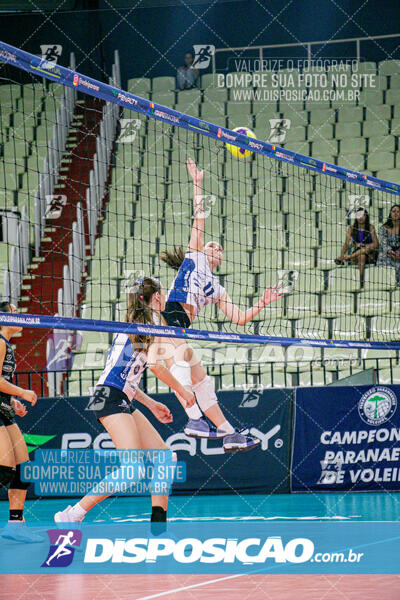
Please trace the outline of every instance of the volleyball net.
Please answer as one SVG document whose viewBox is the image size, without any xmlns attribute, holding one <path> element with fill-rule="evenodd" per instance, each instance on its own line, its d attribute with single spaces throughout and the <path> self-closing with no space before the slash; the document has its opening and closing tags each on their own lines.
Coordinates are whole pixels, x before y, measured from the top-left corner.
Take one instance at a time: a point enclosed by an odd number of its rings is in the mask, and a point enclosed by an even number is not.
<svg viewBox="0 0 400 600">
<path fill-rule="evenodd" d="M 146 275 L 158 278 L 167 292 L 177 273 L 162 260 L 165 252 L 181 247 L 186 251 L 196 218 L 193 184 L 186 162 L 191 158 L 204 173 L 200 197 L 204 242 L 215 241 L 223 248 L 223 261 L 214 273 L 234 304 L 244 311 L 258 303 L 266 288 L 277 284 L 284 296 L 267 306 L 245 325 L 236 325 L 213 303 L 201 310 L 191 329 L 146 326 L 146 333 L 213 343 L 303 345 L 316 347 L 398 349 L 400 301 L 399 285 L 400 271 L 393 262 L 379 261 L 379 246 L 367 255 L 364 275 L 357 259 L 339 261 L 349 227 L 365 209 L 378 235 L 400 193 L 400 186 L 374 176 L 378 169 L 359 172 L 333 164 L 338 142 L 333 137 L 337 112 L 331 106 L 328 122 L 319 121 L 304 109 L 307 121 L 297 127 L 305 142 L 311 130 L 329 138 L 325 130 L 331 130 L 332 162 L 304 155 L 262 140 L 246 135 L 246 127 L 259 133 L 268 121 L 271 107 L 221 103 L 200 90 L 160 93 L 149 88 L 142 96 L 121 90 L 117 56 L 109 81 L 104 83 L 78 73 L 72 63 L 69 69 L 0 43 L 1 150 L 0 192 L 2 227 L 1 253 L 2 297 L 19 306 L 20 315 L 1 314 L 2 323 L 19 323 L 25 327 L 18 348 L 27 368 L 49 366 L 60 347 L 78 349 L 83 340 L 109 343 L 109 333 L 129 330 L 124 321 L 129 290 Z M 286 128 L 283 109 L 277 102 L 273 107 L 280 128 Z M 351 239 L 348 254 L 357 250 L 359 243 L 371 243 L 362 238 Z M 130 332 L 141 332 L 141 325 L 129 324 Z M 169 107 L 155 101 L 162 97 L 169 100 Z M 58 369 L 68 363 L 54 359 Z"/>
</svg>

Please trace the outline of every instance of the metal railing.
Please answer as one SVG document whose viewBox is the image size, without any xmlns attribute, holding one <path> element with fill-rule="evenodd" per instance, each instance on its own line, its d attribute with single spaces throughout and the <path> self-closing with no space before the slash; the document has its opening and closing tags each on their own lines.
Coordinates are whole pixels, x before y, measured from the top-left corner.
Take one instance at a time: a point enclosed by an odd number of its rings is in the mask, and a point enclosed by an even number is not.
<svg viewBox="0 0 400 600">
<path fill-rule="evenodd" d="M 349 377 L 360 376 L 359 384 L 363 383 L 362 378 L 365 374 L 365 384 L 387 384 L 400 383 L 400 366 L 399 357 L 383 358 L 359 358 L 351 360 L 344 360 L 284 362 L 279 368 L 276 362 L 259 362 L 220 364 L 203 364 L 207 372 L 214 380 L 216 391 L 257 388 L 292 387 L 320 385 L 331 385 L 343 380 L 344 385 Z M 48 396 L 47 380 L 49 375 L 54 377 L 56 373 L 63 382 L 63 394 L 72 396 L 83 395 L 88 395 L 90 387 L 95 386 L 102 369 L 86 368 L 81 370 L 59 371 L 20 371 L 15 374 L 15 384 L 30 389 L 35 385 L 41 390 L 41 396 Z M 149 394 L 166 392 L 165 386 L 156 378 L 148 378 L 146 371 L 142 380 L 142 389 Z M 394 371 L 397 367 L 398 373 Z"/>
<path fill-rule="evenodd" d="M 376 40 L 394 38 L 400 38 L 400 33 L 397 34 L 388 34 L 373 36 L 369 36 L 350 38 L 335 39 L 315 41 L 275 44 L 271 44 L 243 47 L 216 48 L 215 53 L 212 57 L 212 65 L 213 73 L 216 73 L 216 55 L 224 53 L 258 51 L 260 63 L 265 59 L 264 51 L 268 49 L 289 48 L 299 47 L 304 48 L 307 53 L 307 61 L 313 60 L 312 49 L 317 46 L 321 46 L 345 43 L 354 43 L 356 51 L 355 53 L 357 61 L 360 61 L 361 55 L 361 46 L 362 42 L 370 42 Z"/>
</svg>

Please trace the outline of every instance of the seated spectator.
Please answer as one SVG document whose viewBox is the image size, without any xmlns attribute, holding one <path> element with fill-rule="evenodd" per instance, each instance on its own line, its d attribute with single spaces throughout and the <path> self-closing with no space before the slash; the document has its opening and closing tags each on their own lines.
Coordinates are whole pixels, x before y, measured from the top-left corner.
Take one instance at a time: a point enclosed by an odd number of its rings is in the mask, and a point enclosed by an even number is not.
<svg viewBox="0 0 400 600">
<path fill-rule="evenodd" d="M 378 246 L 378 241 L 374 227 L 369 221 L 369 215 L 367 210 L 363 208 L 357 208 L 355 214 L 355 219 L 352 225 L 348 229 L 345 242 L 340 256 L 335 260 L 335 264 L 342 265 L 347 262 L 351 264 L 358 264 L 360 273 L 360 282 L 362 288 L 364 284 L 365 264 L 375 264 Z"/>
<path fill-rule="evenodd" d="M 196 88 L 199 77 L 198 69 L 192 66 L 194 61 L 194 57 L 193 53 L 189 51 L 185 55 L 185 64 L 178 69 L 177 74 L 177 85 L 180 90 Z"/>
<path fill-rule="evenodd" d="M 395 268 L 396 272 L 396 283 L 398 287 L 400 284 L 400 205 L 393 205 L 390 211 L 388 219 L 381 227 L 379 237 L 380 247 L 377 264 L 381 266 L 391 266 Z"/>
</svg>

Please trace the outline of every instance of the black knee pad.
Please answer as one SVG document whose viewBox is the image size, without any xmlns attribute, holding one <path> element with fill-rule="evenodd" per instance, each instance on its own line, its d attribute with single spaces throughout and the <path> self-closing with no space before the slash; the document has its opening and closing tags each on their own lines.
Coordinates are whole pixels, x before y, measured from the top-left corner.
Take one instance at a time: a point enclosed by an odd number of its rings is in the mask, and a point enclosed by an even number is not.
<svg viewBox="0 0 400 600">
<path fill-rule="evenodd" d="M 7 466 L 0 465 L 0 489 L 7 486 L 12 480 L 14 476 L 15 472 L 15 469 L 11 467 Z"/>
<path fill-rule="evenodd" d="M 14 475 L 10 484 L 10 489 L 25 490 L 29 489 L 30 483 L 31 482 L 25 482 L 21 481 L 21 466 L 22 465 L 18 464 L 14 472 Z"/>
</svg>

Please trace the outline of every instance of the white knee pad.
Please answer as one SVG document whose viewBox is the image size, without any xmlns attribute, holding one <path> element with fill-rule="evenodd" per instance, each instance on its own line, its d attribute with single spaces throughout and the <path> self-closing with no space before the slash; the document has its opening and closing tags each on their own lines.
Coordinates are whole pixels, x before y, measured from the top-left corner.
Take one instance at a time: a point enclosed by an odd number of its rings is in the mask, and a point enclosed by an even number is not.
<svg viewBox="0 0 400 600">
<path fill-rule="evenodd" d="M 218 402 L 218 400 L 214 390 L 214 386 L 209 376 L 206 376 L 202 381 L 198 383 L 193 386 L 193 390 L 196 395 L 197 402 L 202 411 L 205 412 Z"/>
<path fill-rule="evenodd" d="M 170 372 L 181 385 L 185 387 L 192 387 L 191 372 L 189 363 L 185 361 L 178 361 L 170 368 Z"/>
</svg>

